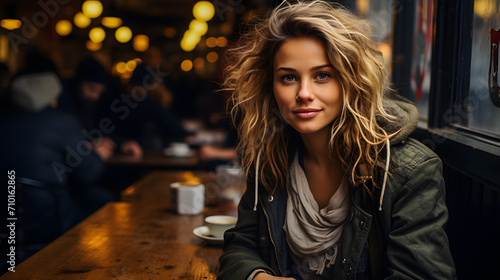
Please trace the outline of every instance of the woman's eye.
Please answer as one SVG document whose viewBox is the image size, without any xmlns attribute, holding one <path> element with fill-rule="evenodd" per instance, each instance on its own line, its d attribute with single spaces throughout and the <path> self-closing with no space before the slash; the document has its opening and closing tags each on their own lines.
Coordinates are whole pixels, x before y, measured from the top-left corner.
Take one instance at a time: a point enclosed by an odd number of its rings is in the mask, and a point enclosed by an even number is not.
<svg viewBox="0 0 500 280">
<path fill-rule="evenodd" d="M 286 75 L 282 77 L 282 81 L 283 81 L 287 83 L 293 82 L 295 80 L 294 76 L 290 75 Z"/>
<path fill-rule="evenodd" d="M 330 78 L 330 75 L 326 73 L 320 73 L 317 75 L 317 79 L 322 80 L 324 80 L 328 78 L 329 76 Z"/>
</svg>

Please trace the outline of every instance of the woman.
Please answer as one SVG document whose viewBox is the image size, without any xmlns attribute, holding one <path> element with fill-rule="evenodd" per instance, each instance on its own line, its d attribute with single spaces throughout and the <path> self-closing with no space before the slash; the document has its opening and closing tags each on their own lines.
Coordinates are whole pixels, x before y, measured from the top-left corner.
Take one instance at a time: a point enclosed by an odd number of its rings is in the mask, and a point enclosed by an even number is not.
<svg viewBox="0 0 500 280">
<path fill-rule="evenodd" d="M 220 279 L 273 279 L 283 277 L 290 279 L 451 279 L 455 277 L 454 266 L 444 228 L 447 218 L 441 162 L 435 154 L 417 141 L 407 137 L 416 127 L 418 114 L 414 106 L 403 101 L 384 97 L 388 84 L 382 56 L 369 36 L 369 24 L 340 8 L 334 8 L 320 1 L 310 3 L 284 4 L 272 11 L 269 17 L 258 25 L 239 50 L 236 63 L 229 68 L 226 86 L 234 92 L 231 100 L 233 117 L 238 120 L 242 164 L 246 171 L 248 189 L 240 201 L 237 226 L 226 232 L 224 252 L 220 260 Z"/>
</svg>

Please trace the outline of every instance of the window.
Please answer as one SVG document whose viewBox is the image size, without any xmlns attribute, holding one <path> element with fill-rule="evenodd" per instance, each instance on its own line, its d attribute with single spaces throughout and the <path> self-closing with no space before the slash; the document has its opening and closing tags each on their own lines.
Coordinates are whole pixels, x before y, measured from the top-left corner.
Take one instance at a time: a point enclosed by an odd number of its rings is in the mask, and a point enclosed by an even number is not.
<svg viewBox="0 0 500 280">
<path fill-rule="evenodd" d="M 498 46 L 500 35 L 500 18 L 499 14 L 500 8 L 500 0 L 476 0 L 474 3 L 474 12 L 472 26 L 472 39 L 470 73 L 470 81 L 468 97 L 463 99 L 463 104 L 454 104 L 454 114 L 451 123 L 457 126 L 463 126 L 477 132 L 495 137 L 500 139 L 500 101 L 497 77 L 498 69 Z M 459 108 L 463 108 L 463 112 Z"/>
</svg>

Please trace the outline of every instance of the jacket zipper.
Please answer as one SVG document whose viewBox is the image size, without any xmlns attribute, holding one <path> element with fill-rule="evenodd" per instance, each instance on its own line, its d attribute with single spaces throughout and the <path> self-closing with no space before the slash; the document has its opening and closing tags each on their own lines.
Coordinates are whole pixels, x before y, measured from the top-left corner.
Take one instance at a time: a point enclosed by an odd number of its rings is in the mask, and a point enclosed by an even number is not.
<svg viewBox="0 0 500 280">
<path fill-rule="evenodd" d="M 266 217 L 267 226 L 269 234 L 269 236 L 275 252 L 275 256 L 280 274 L 283 275 L 283 273 L 280 266 L 277 249 L 273 239 L 270 227 L 269 218 L 265 208 L 265 204 L 262 201 L 261 197 L 259 195 L 259 199 L 261 203 L 263 211 Z"/>
</svg>

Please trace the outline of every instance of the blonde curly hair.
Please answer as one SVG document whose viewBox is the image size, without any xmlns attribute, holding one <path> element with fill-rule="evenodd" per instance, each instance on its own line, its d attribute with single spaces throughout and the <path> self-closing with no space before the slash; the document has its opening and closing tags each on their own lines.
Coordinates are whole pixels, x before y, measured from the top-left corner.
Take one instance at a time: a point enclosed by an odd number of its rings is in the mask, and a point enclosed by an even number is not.
<svg viewBox="0 0 500 280">
<path fill-rule="evenodd" d="M 383 93 L 390 90 L 381 52 L 376 48 L 376 43 L 370 38 L 371 28 L 368 22 L 357 17 L 350 12 L 339 6 L 334 7 L 322 1 L 315 1 L 308 3 L 300 2 L 292 4 L 286 2 L 274 9 L 249 32 L 241 38 L 240 46 L 232 50 L 236 61 L 226 69 L 225 88 L 231 91 L 232 95 L 228 102 L 232 118 L 236 123 L 240 140 L 238 147 L 243 167 L 247 176 L 252 176 L 256 159 L 260 156 L 259 180 L 269 192 L 274 192 L 276 186 L 286 184 L 288 171 L 288 154 L 287 147 L 293 137 L 280 115 L 273 92 L 273 69 L 274 57 L 282 44 L 288 40 L 300 37 L 310 37 L 318 39 L 323 43 L 330 61 L 337 73 L 337 77 L 342 89 L 343 101 L 341 113 L 332 124 L 329 145 L 331 153 L 337 153 L 350 177 L 350 181 L 356 185 L 362 184 L 371 176 L 373 183 L 377 167 L 384 168 L 383 159 L 378 155 L 390 137 L 377 123 L 376 116 L 389 120 L 393 117 L 387 113 L 382 106 Z"/>
</svg>

